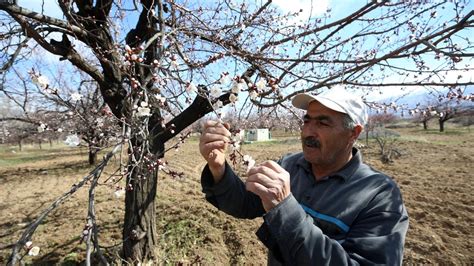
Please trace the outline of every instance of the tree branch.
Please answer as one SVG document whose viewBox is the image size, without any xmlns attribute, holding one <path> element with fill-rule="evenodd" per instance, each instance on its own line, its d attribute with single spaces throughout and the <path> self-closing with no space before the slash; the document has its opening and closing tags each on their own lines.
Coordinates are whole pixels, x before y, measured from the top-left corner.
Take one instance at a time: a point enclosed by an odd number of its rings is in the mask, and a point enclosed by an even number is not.
<svg viewBox="0 0 474 266">
<path fill-rule="evenodd" d="M 7 12 L 11 15 L 13 14 L 18 15 L 24 16 L 32 19 L 36 21 L 56 26 L 72 32 L 77 35 L 81 36 L 83 38 L 87 37 L 91 34 L 84 30 L 79 27 L 69 24 L 65 21 L 41 14 L 25 8 L 18 6 L 19 5 L 0 4 L 0 10 L 3 10 Z"/>
<path fill-rule="evenodd" d="M 18 254 L 21 249 L 31 238 L 37 228 L 46 217 L 49 213 L 55 209 L 67 199 L 71 196 L 80 188 L 90 181 L 91 178 L 96 176 L 97 173 L 101 173 L 109 161 L 117 151 L 119 151 L 122 144 L 118 144 L 120 145 L 115 146 L 113 150 L 106 155 L 101 163 L 95 168 L 77 184 L 74 184 L 69 191 L 65 193 L 56 200 L 38 216 L 38 218 L 29 224 L 18 241 L 14 244 L 13 250 L 9 258 L 8 265 L 10 266 L 17 265 L 17 260 L 19 259 Z"/>
</svg>

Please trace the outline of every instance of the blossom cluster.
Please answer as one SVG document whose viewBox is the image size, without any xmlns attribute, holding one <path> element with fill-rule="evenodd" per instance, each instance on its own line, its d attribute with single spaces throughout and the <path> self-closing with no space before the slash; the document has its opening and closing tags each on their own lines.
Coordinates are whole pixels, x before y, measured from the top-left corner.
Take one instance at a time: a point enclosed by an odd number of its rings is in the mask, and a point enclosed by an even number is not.
<svg viewBox="0 0 474 266">
<path fill-rule="evenodd" d="M 255 164 L 255 161 L 250 155 L 241 153 L 241 145 L 240 147 L 241 140 L 236 136 L 240 133 L 241 129 L 237 129 L 235 130 L 231 130 L 231 133 L 232 137 L 229 143 L 230 153 L 229 158 L 231 162 L 235 165 L 239 162 L 239 157 L 241 162 L 246 168 L 247 173 Z"/>
<path fill-rule="evenodd" d="M 35 256 L 39 255 L 40 249 L 38 246 L 33 246 L 33 245 L 32 241 L 29 241 L 25 243 L 24 248 L 28 253 L 29 256 Z"/>
</svg>

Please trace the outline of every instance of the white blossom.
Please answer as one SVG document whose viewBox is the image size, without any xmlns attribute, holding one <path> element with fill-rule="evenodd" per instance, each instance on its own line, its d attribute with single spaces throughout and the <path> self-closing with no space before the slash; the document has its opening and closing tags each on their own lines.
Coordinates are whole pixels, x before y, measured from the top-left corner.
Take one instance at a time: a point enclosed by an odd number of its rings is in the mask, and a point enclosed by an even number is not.
<svg viewBox="0 0 474 266">
<path fill-rule="evenodd" d="M 222 74 L 220 79 L 219 82 L 219 83 L 224 84 L 229 82 L 230 81 L 230 77 L 229 74 Z"/>
<path fill-rule="evenodd" d="M 252 157 L 248 155 L 244 155 L 243 158 L 244 163 L 247 165 L 247 172 L 255 165 L 255 161 Z"/>
<path fill-rule="evenodd" d="M 137 110 L 137 116 L 141 117 L 146 116 L 151 116 L 151 109 L 147 107 L 138 107 Z"/>
<path fill-rule="evenodd" d="M 246 85 L 244 80 L 244 82 L 236 82 L 234 81 L 232 85 L 231 92 L 237 94 L 241 92 L 241 91 L 245 89 Z"/>
<path fill-rule="evenodd" d="M 25 243 L 24 247 L 29 250 L 32 246 L 32 241 L 29 241 Z"/>
<path fill-rule="evenodd" d="M 232 138 L 232 144 L 230 146 L 231 151 L 234 151 L 240 149 L 240 141 L 234 138 L 233 140 Z"/>
<path fill-rule="evenodd" d="M 258 91 L 261 91 L 265 89 L 266 87 L 266 81 L 262 78 L 255 84 L 256 86 Z"/>
<path fill-rule="evenodd" d="M 196 86 L 192 83 L 189 83 L 187 87 L 186 88 L 187 93 L 191 93 L 196 92 L 198 91 Z"/>
<path fill-rule="evenodd" d="M 116 190 L 114 193 L 115 198 L 120 198 L 124 196 L 126 192 L 125 189 L 118 189 L 120 190 Z"/>
<path fill-rule="evenodd" d="M 211 90 L 210 91 L 210 96 L 214 98 L 215 98 L 219 97 L 222 93 L 222 89 L 221 91 L 220 87 L 216 86 L 212 86 Z"/>
<path fill-rule="evenodd" d="M 158 101 L 160 104 L 164 104 L 166 102 L 166 98 L 160 94 L 156 94 L 155 97 Z"/>
<path fill-rule="evenodd" d="M 37 130 L 39 133 L 44 132 L 47 126 L 46 124 L 42 123 L 41 122 L 40 126 L 37 127 Z"/>
<path fill-rule="evenodd" d="M 40 87 L 44 89 L 45 88 L 49 85 L 49 81 L 47 77 L 42 75 L 36 76 L 35 74 L 32 78 L 33 83 Z"/>
<path fill-rule="evenodd" d="M 73 102 L 77 102 L 77 101 L 81 100 L 82 96 L 81 94 L 77 93 L 72 93 L 71 95 L 71 99 Z"/>
<path fill-rule="evenodd" d="M 249 94 L 250 98 L 253 100 L 254 100 L 258 97 L 258 93 L 254 90 L 252 90 Z"/>
<path fill-rule="evenodd" d="M 223 123 L 224 123 L 223 120 L 223 118 L 227 115 L 221 111 L 223 110 L 219 110 L 217 113 L 218 118 L 218 122 Z"/>
<path fill-rule="evenodd" d="M 28 252 L 28 255 L 31 256 L 37 256 L 39 254 L 40 250 L 41 249 L 37 246 L 32 247 Z"/>
<path fill-rule="evenodd" d="M 67 136 L 65 141 L 63 142 L 67 145 L 71 147 L 74 147 L 79 145 L 80 143 L 80 138 L 75 134 L 71 135 L 69 135 Z"/>
<path fill-rule="evenodd" d="M 62 128 L 58 128 L 57 131 L 58 132 L 60 133 L 64 131 L 63 130 Z"/>
<path fill-rule="evenodd" d="M 231 92 L 237 94 L 241 92 L 241 88 L 239 87 L 237 82 L 234 81 L 231 88 Z"/>
<path fill-rule="evenodd" d="M 171 60 L 170 66 L 172 67 L 170 68 L 177 69 L 178 67 L 179 66 L 177 61 L 175 60 Z"/>
<path fill-rule="evenodd" d="M 217 100 L 214 104 L 213 107 L 214 109 L 218 109 L 222 107 L 223 106 L 223 102 L 221 100 Z"/>
<path fill-rule="evenodd" d="M 229 97 L 230 102 L 234 104 L 238 101 L 238 97 L 237 95 L 232 93 Z"/>
</svg>

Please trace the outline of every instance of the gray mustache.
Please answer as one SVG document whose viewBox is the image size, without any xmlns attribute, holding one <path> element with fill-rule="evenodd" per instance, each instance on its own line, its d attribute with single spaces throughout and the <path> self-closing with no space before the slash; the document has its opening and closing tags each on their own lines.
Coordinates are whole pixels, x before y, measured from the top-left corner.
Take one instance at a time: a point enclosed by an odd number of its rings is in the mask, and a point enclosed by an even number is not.
<svg viewBox="0 0 474 266">
<path fill-rule="evenodd" d="M 318 148 L 320 147 L 320 143 L 316 138 L 312 137 L 305 137 L 307 138 L 303 138 L 302 141 L 304 145 L 309 147 Z"/>
</svg>

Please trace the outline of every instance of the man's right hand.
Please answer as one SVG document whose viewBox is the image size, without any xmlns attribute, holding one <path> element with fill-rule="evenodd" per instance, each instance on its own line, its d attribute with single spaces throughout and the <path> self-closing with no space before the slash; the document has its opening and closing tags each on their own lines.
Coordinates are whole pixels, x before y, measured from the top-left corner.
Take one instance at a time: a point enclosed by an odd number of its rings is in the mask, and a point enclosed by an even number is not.
<svg viewBox="0 0 474 266">
<path fill-rule="evenodd" d="M 201 154 L 207 162 L 210 170 L 214 178 L 214 182 L 217 183 L 221 180 L 224 174 L 225 168 L 225 153 L 228 145 L 230 141 L 231 134 L 229 130 L 229 124 L 210 120 L 204 123 L 204 129 L 202 134 L 200 138 L 199 149 Z"/>
</svg>

